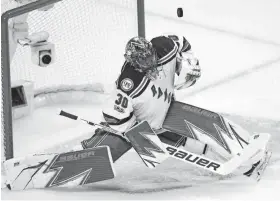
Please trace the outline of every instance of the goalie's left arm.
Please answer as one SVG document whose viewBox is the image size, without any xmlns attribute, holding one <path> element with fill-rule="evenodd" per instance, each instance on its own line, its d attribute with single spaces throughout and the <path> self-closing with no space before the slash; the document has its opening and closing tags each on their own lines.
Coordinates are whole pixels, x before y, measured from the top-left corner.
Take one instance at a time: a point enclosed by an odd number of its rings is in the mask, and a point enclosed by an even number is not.
<svg viewBox="0 0 280 201">
<path fill-rule="evenodd" d="M 178 48 L 176 67 L 176 77 L 174 85 L 176 90 L 187 88 L 195 84 L 200 77 L 201 75 L 201 71 L 199 63 L 199 60 L 195 57 L 190 44 L 186 39 L 184 36 L 178 36 L 174 35 L 172 36 L 168 36 L 177 44 Z"/>
</svg>

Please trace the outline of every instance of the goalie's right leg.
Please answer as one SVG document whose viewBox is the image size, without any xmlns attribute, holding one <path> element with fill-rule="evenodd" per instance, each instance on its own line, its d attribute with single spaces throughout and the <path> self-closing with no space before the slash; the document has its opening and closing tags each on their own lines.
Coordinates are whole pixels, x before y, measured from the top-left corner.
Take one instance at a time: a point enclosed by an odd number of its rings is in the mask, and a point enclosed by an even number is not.
<svg viewBox="0 0 280 201">
<path fill-rule="evenodd" d="M 204 155 L 210 158 L 217 156 L 221 159 L 219 162 L 228 161 L 234 158 L 246 158 L 247 162 L 244 164 L 244 168 L 242 174 L 246 173 L 248 176 L 255 166 L 255 171 L 258 167 L 257 166 L 262 166 L 263 162 L 267 160 L 267 155 L 271 155 L 266 151 L 266 146 L 270 135 L 262 134 L 253 135 L 247 130 L 219 114 L 214 112 L 180 102 L 174 101 L 171 105 L 165 120 L 163 124 L 163 128 L 177 133 L 188 138 L 193 138 L 194 141 L 198 141 L 209 146 Z M 249 157 L 242 157 L 245 150 L 251 150 L 255 152 Z M 252 146 L 259 136 L 264 136 L 260 139 L 265 139 L 264 143 L 256 143 L 256 147 Z M 187 150 L 191 145 L 191 141 L 187 141 L 186 145 Z M 195 143 L 192 147 L 199 148 Z M 200 154 L 204 152 L 201 148 Z M 251 153 L 250 151 L 245 153 Z"/>
</svg>

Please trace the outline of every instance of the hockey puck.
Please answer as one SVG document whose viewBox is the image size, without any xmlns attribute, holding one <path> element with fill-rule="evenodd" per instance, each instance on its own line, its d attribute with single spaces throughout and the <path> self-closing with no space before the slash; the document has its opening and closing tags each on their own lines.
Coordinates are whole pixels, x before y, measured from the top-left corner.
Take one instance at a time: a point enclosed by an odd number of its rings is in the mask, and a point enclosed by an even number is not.
<svg viewBox="0 0 280 201">
<path fill-rule="evenodd" d="M 6 186 L 10 191 L 11 189 L 11 188 L 10 184 L 7 184 Z"/>
<path fill-rule="evenodd" d="M 181 8 L 177 8 L 177 16 L 179 17 L 183 17 L 183 9 Z"/>
</svg>

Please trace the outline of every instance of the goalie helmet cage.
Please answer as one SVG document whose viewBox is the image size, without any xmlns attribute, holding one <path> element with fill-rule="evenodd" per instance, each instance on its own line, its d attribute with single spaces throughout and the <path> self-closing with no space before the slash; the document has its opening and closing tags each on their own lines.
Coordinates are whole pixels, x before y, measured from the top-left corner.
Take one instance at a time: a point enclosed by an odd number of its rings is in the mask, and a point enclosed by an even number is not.
<svg viewBox="0 0 280 201">
<path fill-rule="evenodd" d="M 144 7 L 144 0 L 119 0 L 115 1 L 109 0 L 62 0 L 26 0 L 27 4 L 21 5 L 19 7 L 9 8 L 2 14 L 1 19 L 1 71 L 1 87 L 2 91 L 1 104 L 1 139 L 2 137 L 1 144 L 2 148 L 1 161 L 9 159 L 14 157 L 13 136 L 13 125 L 11 93 L 11 68 L 14 67 L 10 65 L 14 62 L 14 57 L 10 62 L 9 26 L 8 24 L 10 19 L 20 16 L 27 13 L 37 12 L 38 9 L 54 4 L 55 8 L 57 4 L 62 4 L 59 9 L 63 10 L 65 9 L 69 16 L 74 14 L 73 9 L 75 10 L 79 5 L 86 2 L 81 13 L 89 11 L 94 12 L 89 8 L 89 4 L 102 4 L 103 7 L 101 9 L 98 7 L 97 13 L 94 17 L 98 18 L 100 14 L 102 20 L 103 18 L 105 24 L 107 20 L 112 21 L 116 20 L 118 24 L 116 26 L 120 27 L 122 23 L 126 24 L 122 28 L 123 32 L 117 33 L 118 29 L 113 27 L 109 29 L 105 28 L 104 34 L 106 37 L 108 33 L 116 31 L 116 33 L 111 33 L 116 37 L 116 41 L 123 36 L 122 41 L 123 42 L 133 36 L 133 34 L 145 37 L 145 30 Z M 38 25 L 44 24 L 45 19 L 47 19 L 45 14 L 45 16 L 38 19 L 39 20 L 35 19 Z M 134 30 L 129 32 L 130 27 L 129 29 L 131 18 L 137 19 L 133 25 Z M 97 34 L 94 36 L 101 37 L 96 40 L 105 40 L 109 38 L 107 37 L 102 38 L 102 33 L 95 33 Z M 115 4 L 120 2 L 121 6 L 117 5 L 113 5 L 111 10 L 106 10 L 108 4 Z M 49 93 L 44 91 L 43 83 L 42 86 L 38 87 L 39 93 Z M 20 64 L 21 69 L 16 71 L 22 71 L 26 69 L 22 65 L 21 61 L 15 64 Z M 3 4 L 9 4 L 10 0 L 1 1 L 3 11 Z M 89 24 L 82 28 L 86 33 L 87 28 L 94 25 Z M 83 53 L 92 47 L 85 47 L 85 51 L 82 52 L 77 52 L 84 57 Z M 122 55 L 123 54 L 125 43 L 117 51 L 122 51 Z M 67 8 L 68 3 L 70 4 L 74 3 L 75 1 L 75 5 L 70 8 Z M 58 19 L 54 17 L 56 21 L 61 20 L 65 23 L 67 19 Z M 113 15 L 112 12 L 120 12 L 119 16 Z M 77 76 L 83 77 L 80 79 L 85 79 L 84 76 L 80 72 Z M 120 70 L 121 66 L 114 66 L 115 70 Z M 100 50 L 104 54 L 108 54 L 107 50 Z M 46 77 L 46 83 L 52 79 L 50 77 Z M 69 44 L 74 40 L 69 37 Z M 51 39 L 52 33 L 50 33 L 50 42 L 54 42 Z M 120 46 L 118 42 L 116 45 L 112 44 L 113 48 L 118 45 Z M 100 67 L 95 71 L 101 71 L 102 67 Z M 89 15 L 88 13 L 87 18 L 95 18 Z M 76 36 L 81 39 L 85 36 Z M 109 55 L 113 58 L 114 52 Z M 109 59 L 104 57 L 104 61 L 107 61 Z M 74 73 L 70 70 L 69 74 L 71 75 Z M 127 5 L 131 7 L 125 10 Z M 57 27 L 50 31 L 56 31 Z M 67 36 L 65 36 L 58 39 L 61 40 Z M 92 53 L 93 57 L 96 53 L 96 51 Z M 131 34 L 125 35 L 126 31 Z M 63 77 L 70 75 L 59 75 Z M 75 23 L 72 28 L 72 29 L 76 27 Z M 79 20 L 79 16 L 74 18 Z M 112 69 L 109 69 L 109 73 L 111 73 Z M 126 15 L 124 12 L 131 13 Z M 96 47 L 98 48 L 94 50 L 99 50 L 100 47 Z M 18 1 L 14 0 L 17 2 L 25 2 L 23 1 Z M 31 31 L 37 31 L 36 28 Z M 61 57 L 57 53 L 57 57 Z M 123 58 L 119 58 L 123 62 Z M 106 20 L 106 17 L 111 19 Z M 82 22 L 87 20 L 85 18 Z M 31 60 L 30 55 L 28 59 Z M 82 68 L 78 70 L 83 71 Z M 107 66 L 103 67 L 104 68 L 108 68 Z M 68 83 L 61 83 L 64 84 L 70 84 Z M 36 68 L 42 68 L 41 66 Z M 103 77 L 100 74 L 99 77 Z M 24 51 L 30 51 L 29 49 L 27 50 Z M 77 25 L 78 29 L 80 27 Z M 72 64 L 74 62 L 71 60 Z M 98 26 L 95 28 L 98 29 Z M 65 2 L 65 4 L 61 3 Z M 132 17 L 129 15 L 133 15 Z M 85 61 L 83 64 L 85 65 Z M 134 4 L 131 6 L 129 5 Z"/>
</svg>

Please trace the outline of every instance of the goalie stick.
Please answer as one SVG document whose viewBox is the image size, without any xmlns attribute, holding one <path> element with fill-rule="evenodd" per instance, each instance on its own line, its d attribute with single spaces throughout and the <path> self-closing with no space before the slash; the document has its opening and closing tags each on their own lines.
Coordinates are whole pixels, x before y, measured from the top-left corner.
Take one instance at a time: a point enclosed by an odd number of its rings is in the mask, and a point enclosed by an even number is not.
<svg viewBox="0 0 280 201">
<path fill-rule="evenodd" d="M 92 122 L 78 116 L 64 111 L 63 110 L 59 110 L 58 113 L 60 115 L 66 117 L 70 119 L 83 121 L 84 122 L 92 126 L 98 126 L 102 128 L 104 130 L 111 133 L 125 137 L 123 134 L 123 133 L 117 131 L 109 127 L 105 126 L 104 125 Z"/>
<path fill-rule="evenodd" d="M 249 141 L 249 145 L 244 148 L 241 152 L 234 156 L 228 161 L 223 163 L 216 161 L 202 155 L 199 155 L 192 152 L 169 145 L 162 143 L 156 134 L 155 134 L 146 121 L 140 123 L 136 126 L 129 130 L 125 135 L 129 140 L 136 151 L 144 162 L 148 167 L 153 168 L 162 162 L 169 157 L 171 157 L 203 169 L 222 175 L 226 175 L 231 173 L 237 169 L 241 165 L 248 160 L 261 149 L 265 147 L 268 142 L 270 138 L 270 134 L 264 133 L 253 135 Z M 120 135 L 120 133 L 109 127 L 94 123 L 77 116 L 64 111 L 60 109 L 59 115 L 67 117 L 71 119 L 83 121 L 92 126 L 97 125 L 114 134 Z M 150 141 L 149 147 L 145 146 L 144 147 L 139 145 L 139 141 L 137 141 L 136 136 L 143 136 Z M 160 150 L 164 151 L 163 154 Z"/>
</svg>

